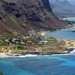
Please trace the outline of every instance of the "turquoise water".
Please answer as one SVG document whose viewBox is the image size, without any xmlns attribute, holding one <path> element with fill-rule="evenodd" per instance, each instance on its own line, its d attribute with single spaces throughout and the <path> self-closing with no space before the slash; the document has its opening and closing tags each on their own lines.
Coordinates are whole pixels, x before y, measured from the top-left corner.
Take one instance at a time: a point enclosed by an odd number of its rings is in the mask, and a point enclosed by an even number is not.
<svg viewBox="0 0 75 75">
<path fill-rule="evenodd" d="M 74 21 L 75 23 L 75 17 L 70 17 L 68 18 L 63 18 L 63 20 L 72 21 Z"/>
<path fill-rule="evenodd" d="M 68 29 L 64 29 L 52 32 L 47 32 L 46 35 L 48 37 L 53 37 L 57 38 L 62 39 L 75 40 L 75 32 L 73 32 L 73 29 L 75 31 L 75 28 L 66 28 Z M 74 21 L 75 23 L 75 18 L 65 18 L 62 20 Z M 75 27 L 75 24 L 73 24 L 74 25 Z"/>
<path fill-rule="evenodd" d="M 71 56 L 67 55 L 68 56 L 42 56 L 32 57 L 18 58 L 10 58 L 0 59 L 0 71 L 4 73 L 4 75 L 75 75 L 75 56 Z"/>
</svg>

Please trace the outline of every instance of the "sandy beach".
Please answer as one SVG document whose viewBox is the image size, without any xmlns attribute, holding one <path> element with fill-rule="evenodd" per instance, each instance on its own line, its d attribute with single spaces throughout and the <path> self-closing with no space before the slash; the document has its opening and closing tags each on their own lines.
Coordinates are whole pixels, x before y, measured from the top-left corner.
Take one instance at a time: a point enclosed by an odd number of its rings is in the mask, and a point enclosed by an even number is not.
<svg viewBox="0 0 75 75">
<path fill-rule="evenodd" d="M 6 58 L 10 56 L 5 53 L 0 53 L 0 58 Z"/>
<path fill-rule="evenodd" d="M 4 58 L 13 57 L 34 57 L 39 55 L 33 54 L 28 54 L 24 55 L 18 54 L 10 54 L 4 53 L 0 53 L 0 58 Z"/>
</svg>

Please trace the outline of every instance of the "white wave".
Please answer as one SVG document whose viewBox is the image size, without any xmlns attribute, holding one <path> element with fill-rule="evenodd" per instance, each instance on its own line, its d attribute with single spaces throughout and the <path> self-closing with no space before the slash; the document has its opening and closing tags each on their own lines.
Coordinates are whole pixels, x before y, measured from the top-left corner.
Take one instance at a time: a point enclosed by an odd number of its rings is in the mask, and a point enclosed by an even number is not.
<svg viewBox="0 0 75 75">
<path fill-rule="evenodd" d="M 26 54 L 28 55 L 23 55 L 17 57 L 35 57 L 39 55 L 33 54 Z"/>
<path fill-rule="evenodd" d="M 71 55 L 75 55 L 75 49 L 69 53 Z"/>
<path fill-rule="evenodd" d="M 19 54 L 20 55 L 13 54 L 9 55 L 4 53 L 0 53 L 0 58 L 4 58 L 15 57 L 22 57 L 20 58 L 27 57 L 35 57 L 39 55 L 33 54 L 21 55 Z"/>
</svg>

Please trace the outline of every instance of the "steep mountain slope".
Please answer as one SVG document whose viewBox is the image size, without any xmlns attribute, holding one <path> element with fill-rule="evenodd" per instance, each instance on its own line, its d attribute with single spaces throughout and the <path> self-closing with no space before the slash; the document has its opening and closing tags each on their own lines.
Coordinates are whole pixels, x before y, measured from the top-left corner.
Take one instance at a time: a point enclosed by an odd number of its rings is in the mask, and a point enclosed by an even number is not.
<svg viewBox="0 0 75 75">
<path fill-rule="evenodd" d="M 52 11 L 56 14 L 61 14 L 59 13 L 63 14 L 63 17 L 65 13 L 66 15 L 67 16 L 69 15 L 67 14 L 72 14 L 73 13 L 74 15 L 75 11 L 75 6 L 71 5 L 68 0 L 60 1 L 61 0 L 56 0 L 53 8 L 52 7 Z"/>
<path fill-rule="evenodd" d="M 66 25 L 67 25 L 67 23 L 63 21 L 59 21 L 52 13 L 51 8 L 50 8 L 48 0 L 0 0 L 0 33 L 12 32 L 16 32 L 15 31 L 20 33 L 24 33 L 30 30 L 36 29 L 34 30 L 45 29 L 54 30 L 58 28 L 60 28 Z"/>
</svg>

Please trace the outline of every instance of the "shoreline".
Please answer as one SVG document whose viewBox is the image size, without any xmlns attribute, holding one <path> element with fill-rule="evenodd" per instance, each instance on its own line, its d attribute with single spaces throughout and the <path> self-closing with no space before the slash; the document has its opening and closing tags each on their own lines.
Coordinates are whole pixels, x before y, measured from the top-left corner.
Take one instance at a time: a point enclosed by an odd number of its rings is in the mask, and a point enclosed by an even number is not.
<svg viewBox="0 0 75 75">
<path fill-rule="evenodd" d="M 74 40 L 65 40 L 65 39 L 63 39 L 61 40 L 61 39 L 56 39 L 58 43 L 57 44 L 58 44 L 57 46 L 60 45 L 59 48 L 65 48 L 61 50 L 61 49 L 57 50 L 57 51 L 48 51 L 48 52 L 43 52 L 43 50 L 40 50 L 40 51 L 33 51 L 33 48 L 31 52 L 14 52 L 10 50 L 8 52 L 5 51 L 6 52 L 0 53 L 0 58 L 9 58 L 9 57 L 34 57 L 34 56 L 55 56 L 55 55 L 74 55 L 75 54 L 75 45 L 74 44 L 75 44 L 75 41 Z M 52 48 L 51 50 L 53 49 L 53 50 L 57 48 L 55 44 L 54 46 L 51 46 L 51 45 L 48 46 L 49 49 Z M 71 46 L 71 45 L 73 45 Z M 62 42 L 62 43 L 61 43 Z M 60 44 L 61 44 L 61 45 Z M 63 46 L 62 45 L 63 45 Z M 51 47 L 50 47 L 51 46 Z M 62 47 L 61 47 L 62 46 Z M 42 47 L 41 47 L 42 48 Z M 54 48 L 55 47 L 55 48 Z M 53 48 L 54 48 L 54 49 Z M 73 54 L 74 53 L 74 54 Z"/>
<path fill-rule="evenodd" d="M 26 55 L 18 54 L 10 54 L 4 53 L 0 53 L 0 59 L 5 58 L 13 58 L 14 56 L 14 58 L 18 57 L 22 58 L 27 57 L 31 57 L 44 56 L 54 56 L 67 55 L 75 55 L 75 54 L 72 53 L 75 53 L 75 50 L 71 50 L 73 51 L 70 51 L 66 53 L 53 54 L 24 54 Z"/>
<path fill-rule="evenodd" d="M 7 50 L 7 53 L 6 50 L 7 48 L 5 48 L 5 52 L 2 53 L 0 53 L 0 58 L 9 58 L 9 57 L 34 57 L 34 56 L 56 56 L 56 55 L 70 55 L 70 53 L 72 53 L 73 51 L 75 51 L 75 45 L 74 44 L 75 44 L 75 40 L 65 40 L 66 39 L 52 38 L 58 42 L 53 45 L 46 45 L 46 49 L 50 50 L 51 49 L 51 51 L 48 51 L 45 53 L 45 52 L 43 52 L 43 49 L 45 49 L 44 45 L 43 45 L 43 48 L 41 46 L 35 47 L 34 48 L 33 47 L 30 47 L 32 49 L 32 51 L 29 52 L 27 51 L 27 52 L 24 51 L 24 52 L 16 52 L 16 51 L 12 51 L 10 50 L 9 51 Z M 60 49 L 57 48 L 58 46 Z M 57 48 L 57 51 L 55 51 L 56 49 Z M 64 48 L 64 49 L 61 49 L 61 48 Z M 52 48 L 54 51 L 52 51 Z M 35 52 L 34 50 L 36 50 Z M 71 45 L 73 45 L 71 46 Z M 35 49 L 33 50 L 33 49 Z M 8 48 L 9 49 L 9 48 Z M 3 49 L 2 49 L 3 50 Z M 40 50 L 41 49 L 41 50 Z M 39 51 L 38 51 L 39 50 Z M 75 52 L 74 53 L 75 53 Z"/>
</svg>

